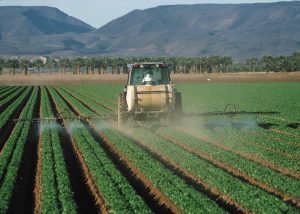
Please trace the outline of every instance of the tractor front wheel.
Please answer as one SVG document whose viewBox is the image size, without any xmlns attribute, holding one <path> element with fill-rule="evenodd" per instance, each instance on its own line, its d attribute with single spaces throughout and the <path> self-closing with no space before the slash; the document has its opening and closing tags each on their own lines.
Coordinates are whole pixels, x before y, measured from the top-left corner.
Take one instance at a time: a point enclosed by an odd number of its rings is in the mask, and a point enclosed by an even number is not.
<svg viewBox="0 0 300 214">
<path fill-rule="evenodd" d="M 125 95 L 124 93 L 120 93 L 118 97 L 118 110 L 117 114 L 118 118 L 118 126 L 119 128 L 123 126 L 124 126 L 125 122 L 126 124 L 127 119 L 126 115 L 127 109 L 127 105 Z"/>
</svg>

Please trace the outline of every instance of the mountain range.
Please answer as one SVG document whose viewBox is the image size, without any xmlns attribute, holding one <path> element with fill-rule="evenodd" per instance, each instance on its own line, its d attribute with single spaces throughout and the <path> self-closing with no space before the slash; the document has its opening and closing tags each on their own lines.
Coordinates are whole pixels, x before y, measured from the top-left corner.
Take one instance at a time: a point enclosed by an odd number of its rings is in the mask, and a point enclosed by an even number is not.
<svg viewBox="0 0 300 214">
<path fill-rule="evenodd" d="M 135 10 L 123 16 L 112 21 L 100 28 L 96 29 L 87 24 L 52 7 L 18 7 L 12 6 L 0 7 L 0 55 L 93 55 L 128 56 L 196 56 L 219 55 L 231 56 L 236 59 L 243 59 L 251 57 L 260 57 L 264 55 L 287 55 L 300 50 L 300 1 L 292 2 L 263 3 L 249 4 L 204 4 L 163 6 L 142 10 Z"/>
</svg>

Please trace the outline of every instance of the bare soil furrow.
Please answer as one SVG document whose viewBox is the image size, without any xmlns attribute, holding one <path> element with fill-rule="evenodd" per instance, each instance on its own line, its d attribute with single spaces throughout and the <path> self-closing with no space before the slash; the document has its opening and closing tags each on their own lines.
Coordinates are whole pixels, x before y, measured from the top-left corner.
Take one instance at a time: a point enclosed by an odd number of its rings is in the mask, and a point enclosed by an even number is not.
<svg viewBox="0 0 300 214">
<path fill-rule="evenodd" d="M 35 178 L 35 185 L 34 192 L 35 200 L 34 205 L 35 203 L 34 209 L 34 213 L 37 214 L 41 213 L 41 200 L 42 186 L 41 188 L 42 182 L 42 149 L 41 134 L 40 134 L 38 142 L 37 155 L 37 164 Z"/>
</svg>

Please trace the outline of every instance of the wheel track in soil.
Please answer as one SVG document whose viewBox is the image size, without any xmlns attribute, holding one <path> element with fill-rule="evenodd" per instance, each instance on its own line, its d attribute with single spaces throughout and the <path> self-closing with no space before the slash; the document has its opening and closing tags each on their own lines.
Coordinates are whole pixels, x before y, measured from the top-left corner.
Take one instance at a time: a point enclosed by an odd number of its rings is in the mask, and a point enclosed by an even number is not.
<svg viewBox="0 0 300 214">
<path fill-rule="evenodd" d="M 300 200 L 296 197 L 286 194 L 275 188 L 274 188 L 267 184 L 259 181 L 243 172 L 228 164 L 222 162 L 213 158 L 204 152 L 198 149 L 194 148 L 192 148 L 175 139 L 170 136 L 161 134 L 156 132 L 157 135 L 163 139 L 168 141 L 173 144 L 178 146 L 188 152 L 208 162 L 217 167 L 234 176 L 238 178 L 267 192 L 279 198 L 285 202 L 289 203 L 294 206 L 298 208 L 300 208 Z"/>
<path fill-rule="evenodd" d="M 192 136 L 205 143 L 208 143 L 213 145 L 223 150 L 230 152 L 239 156 L 243 158 L 245 158 L 256 163 L 269 168 L 277 172 L 279 172 L 283 174 L 297 179 L 298 180 L 300 180 L 300 173 L 294 171 L 274 163 L 261 158 L 252 154 L 250 154 L 246 152 L 238 150 L 235 150 L 216 141 L 214 141 L 204 137 L 196 136 L 192 135 Z M 190 135 L 190 133 L 182 129 L 178 129 L 178 131 L 182 132 L 188 135 Z"/>
<path fill-rule="evenodd" d="M 11 200 L 12 202 L 8 212 L 15 213 L 33 213 L 35 205 L 35 174 L 37 163 L 37 150 L 39 137 L 38 136 L 38 125 L 36 122 L 32 122 L 29 131 L 29 135 L 24 146 L 24 151 L 22 155 L 22 160 L 20 170 L 19 168 L 17 179 L 14 188 L 14 192 Z M 39 111 L 41 100 L 41 95 L 40 88 L 38 88 L 37 100 L 34 100 L 35 104 L 32 117 L 39 118 Z"/>
<path fill-rule="evenodd" d="M 4 124 L 5 129 L 0 129 L 1 136 L 0 137 L 0 155 L 1 155 L 5 146 L 5 143 L 9 137 L 16 124 L 16 123 L 12 120 L 20 117 L 21 113 L 29 99 L 31 94 L 33 90 L 33 87 L 24 98 L 18 108 L 17 107 L 7 121 L 5 125 Z M 25 92 L 26 88 L 23 92 L 24 94 Z"/>
<path fill-rule="evenodd" d="M 145 201 L 148 205 L 154 212 L 173 213 L 182 213 L 182 211 L 174 204 L 170 200 L 165 194 L 155 187 L 149 178 L 148 178 L 136 167 L 131 162 L 122 152 L 118 150 L 105 134 L 97 130 L 91 121 L 87 120 L 86 121 L 82 121 L 88 128 L 93 136 L 99 143 L 100 146 L 106 151 L 108 155 L 119 170 L 127 179 L 131 185 L 141 197 L 145 199 Z M 83 117 L 80 111 L 74 106 L 58 91 L 58 93 L 75 113 Z M 85 106 L 94 112 L 99 115 L 98 111 L 95 111 L 88 106 L 83 102 L 70 93 L 66 92 L 75 99 L 76 99 L 80 102 Z"/>
<path fill-rule="evenodd" d="M 97 185 L 88 167 L 85 162 L 83 157 L 68 128 L 67 124 L 65 120 L 57 120 L 58 123 L 63 125 L 64 131 L 59 131 L 60 140 L 64 155 L 67 171 L 69 175 L 70 183 L 73 191 L 74 197 L 79 213 L 83 213 L 88 210 L 92 213 L 108 213 L 108 209 L 106 205 L 103 197 L 97 187 Z M 57 115 L 59 111 L 57 106 L 48 88 L 46 86 L 47 93 L 50 100 L 52 112 Z"/>
</svg>

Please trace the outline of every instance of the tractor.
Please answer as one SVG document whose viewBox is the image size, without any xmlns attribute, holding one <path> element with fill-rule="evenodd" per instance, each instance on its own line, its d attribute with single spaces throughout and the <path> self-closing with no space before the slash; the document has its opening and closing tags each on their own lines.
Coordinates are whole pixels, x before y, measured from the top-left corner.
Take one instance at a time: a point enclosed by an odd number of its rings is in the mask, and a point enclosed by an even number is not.
<svg viewBox="0 0 300 214">
<path fill-rule="evenodd" d="M 168 120 L 173 124 L 181 124 L 182 114 L 182 100 L 181 93 L 177 91 L 170 78 L 170 70 L 168 65 L 163 62 L 145 62 L 141 63 L 137 63 L 128 65 L 129 70 L 127 84 L 119 94 L 118 101 L 118 110 L 117 114 L 118 122 L 118 126 L 120 127 L 124 126 L 129 118 L 131 118 L 135 121 L 148 121 L 159 120 L 163 118 Z"/>
</svg>

